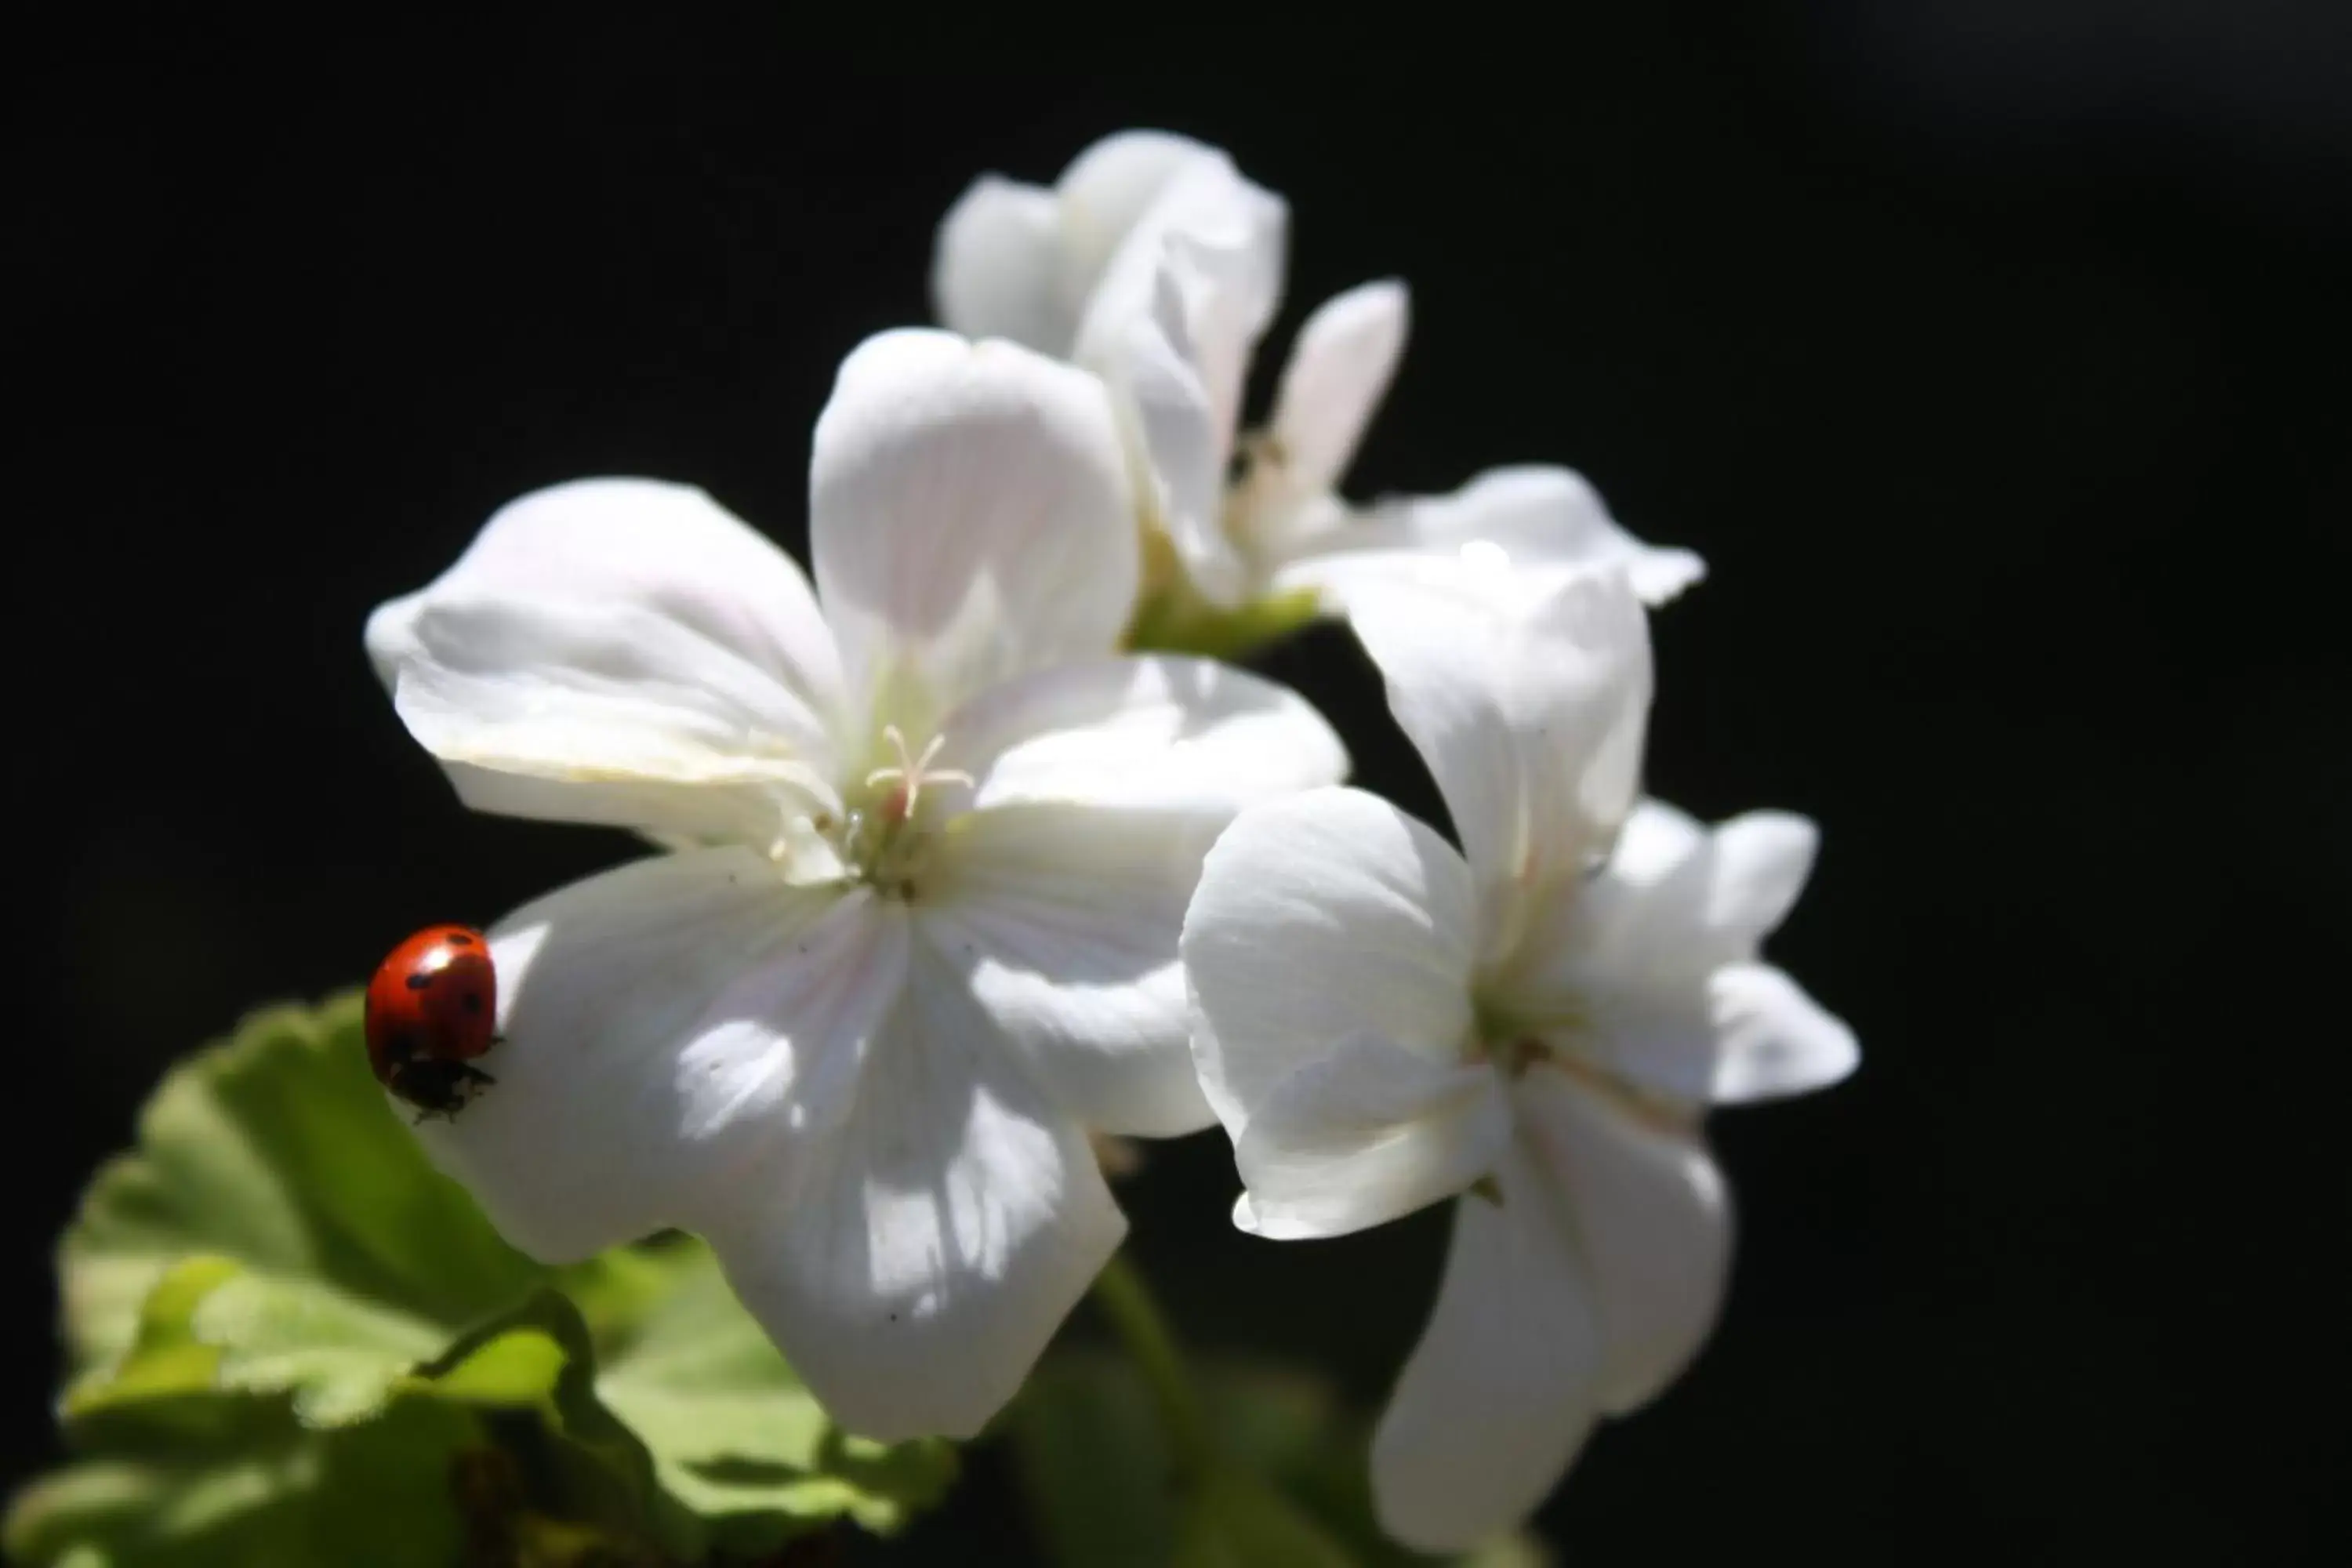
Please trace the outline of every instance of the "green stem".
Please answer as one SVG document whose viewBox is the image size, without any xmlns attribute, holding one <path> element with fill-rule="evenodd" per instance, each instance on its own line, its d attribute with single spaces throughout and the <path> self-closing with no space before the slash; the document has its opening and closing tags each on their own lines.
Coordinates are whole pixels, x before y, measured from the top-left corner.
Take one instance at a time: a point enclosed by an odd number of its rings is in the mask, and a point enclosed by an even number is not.
<svg viewBox="0 0 2352 1568">
<path fill-rule="evenodd" d="M 1097 1277 L 1092 1292 L 1097 1305 L 1108 1320 L 1151 1394 L 1169 1436 L 1179 1480 L 1198 1477 L 1211 1468 L 1214 1449 L 1181 1350 L 1150 1289 L 1125 1255 L 1115 1255 Z"/>
</svg>

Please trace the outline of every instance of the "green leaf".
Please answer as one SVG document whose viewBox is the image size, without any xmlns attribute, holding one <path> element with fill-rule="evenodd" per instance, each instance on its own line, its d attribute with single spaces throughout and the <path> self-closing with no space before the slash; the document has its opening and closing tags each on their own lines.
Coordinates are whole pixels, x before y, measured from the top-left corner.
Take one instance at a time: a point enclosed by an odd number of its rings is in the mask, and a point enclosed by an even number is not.
<svg viewBox="0 0 2352 1568">
<path fill-rule="evenodd" d="M 1017 1471 L 1043 1545 L 1053 1562 L 1071 1565 L 1114 1563 L 1182 1568 L 1257 1568 L 1261 1565 L 1402 1567 L 1433 1562 L 1386 1540 L 1373 1520 L 1367 1475 L 1368 1431 L 1318 1381 L 1289 1371 L 1195 1358 L 1192 1375 L 1218 1458 L 1211 1472 L 1189 1482 L 1178 1475 L 1150 1391 L 1129 1361 L 1105 1352 L 1059 1352 L 1036 1370 L 1006 1420 Z M 1455 1560 L 1462 1568 L 1541 1568 L 1549 1557 L 1533 1538 L 1519 1534 Z"/>
<path fill-rule="evenodd" d="M 290 1568 L 331 1563 L 358 1568 L 440 1568 L 459 1560 L 466 1527 L 449 1501 L 451 1468 L 479 1435 L 464 1413 L 429 1402 L 403 1400 L 374 1423 L 324 1435 L 304 1428 L 285 1405 L 247 1405 L 232 1421 L 234 1443 L 173 1448 L 130 1447 L 38 1479 L 16 1497 L 7 1518 L 5 1544 L 11 1562 L 81 1568 Z"/>
<path fill-rule="evenodd" d="M 1263 1394 L 1233 1369 L 1195 1370 L 1195 1382 L 1209 1419 L 1218 1461 L 1206 1474 L 1181 1475 L 1148 1387 L 1126 1359 L 1077 1351 L 1055 1356 L 1034 1373 L 1009 1423 L 1017 1463 L 1040 1534 L 1055 1561 L 1072 1565 L 1110 1562 L 1188 1568 L 1348 1568 L 1360 1561 L 1276 1488 L 1296 1450 L 1328 1436 L 1328 1402 L 1302 1380 L 1286 1380 Z"/>
<path fill-rule="evenodd" d="M 598 1539 L 641 1552 L 694 1559 L 703 1555 L 707 1534 L 699 1520 L 660 1489 L 647 1447 L 605 1405 L 597 1393 L 596 1355 L 586 1321 L 572 1301 L 552 1289 L 541 1289 L 514 1309 L 463 1336 L 444 1353 L 402 1378 L 401 1392 L 427 1394 L 488 1412 L 526 1413 L 537 1418 L 531 1426 L 503 1425 L 507 1439 L 537 1480 L 529 1511 L 548 1512 L 589 1526 Z"/>
<path fill-rule="evenodd" d="M 548 1272 L 503 1243 L 461 1188 L 432 1169 L 375 1083 L 364 1059 L 356 996 L 318 1009 L 272 1008 L 171 1073 L 141 1115 L 139 1149 L 101 1170 L 59 1250 L 68 1343 L 77 1372 L 62 1402 L 68 1430 L 96 1416 L 134 1419 L 147 1404 L 211 1392 L 289 1396 L 308 1426 L 346 1426 L 380 1414 L 410 1368 L 435 1356 L 469 1326 L 522 1299 Z"/>
<path fill-rule="evenodd" d="M 942 1497 L 957 1473 L 954 1448 L 937 1440 L 885 1446 L 842 1434 L 730 1291 L 711 1254 L 698 1243 L 663 1248 L 669 1284 L 652 1309 L 613 1350 L 596 1384 L 597 1395 L 649 1446 L 661 1487 L 709 1525 L 716 1543 L 736 1552 L 764 1550 L 808 1522 L 845 1515 L 873 1531 L 890 1532 Z"/>
<path fill-rule="evenodd" d="M 80 1383 L 103 1382 L 136 1335 L 140 1308 L 167 1270 L 199 1254 L 234 1260 L 257 1279 L 321 1288 L 320 1312 L 387 1311 L 438 1344 L 481 1315 L 515 1301 L 546 1272 L 502 1242 L 462 1189 L 430 1167 L 369 1073 L 360 1037 L 360 999 L 352 994 L 316 1011 L 284 1006 L 253 1016 L 228 1040 L 199 1054 L 170 1075 L 141 1115 L 138 1149 L 100 1170 L 62 1245 L 59 1261 L 68 1353 Z M 311 1309 L 283 1298 L 233 1300 L 215 1310 L 299 1314 Z"/>
<path fill-rule="evenodd" d="M 328 1284 L 253 1273 L 233 1258 L 199 1255 L 167 1268 L 141 1310 L 134 1342 L 107 1375 L 84 1377 L 68 1391 L 62 1410 L 69 1425 L 109 1415 L 135 1415 L 148 1401 L 213 1393 L 290 1395 L 304 1424 L 320 1427 L 346 1426 L 379 1413 L 410 1367 L 439 1352 L 447 1336 L 428 1324 L 344 1294 Z"/>
<path fill-rule="evenodd" d="M 1204 1397 L 1223 1444 L 1250 1473 L 1267 1478 L 1284 1499 L 1318 1523 L 1353 1562 L 1384 1568 L 1442 1561 L 1406 1549 L 1387 1537 L 1376 1523 L 1370 1487 L 1370 1422 L 1343 1405 L 1322 1381 L 1286 1367 L 1227 1363 L 1205 1380 Z M 1458 1568 L 1546 1568 L 1551 1553 L 1533 1534 L 1520 1531 L 1449 1560 Z M 1246 1505 L 1241 1510 L 1245 1532 L 1273 1527 L 1254 1520 Z"/>
<path fill-rule="evenodd" d="M 10 1552 L 31 1563 L 356 1563 L 377 1547 L 317 1536 L 339 1512 L 359 1529 L 383 1512 L 446 1550 L 462 1515 L 498 1536 L 499 1561 L 557 1568 L 572 1563 L 698 1560 L 708 1551 L 759 1552 L 845 1515 L 874 1531 L 891 1531 L 943 1494 L 955 1471 L 947 1444 L 871 1445 L 842 1436 L 728 1289 L 708 1248 L 688 1237 L 665 1238 L 555 1272 L 505 1247 L 462 1189 L 434 1171 L 367 1069 L 356 997 L 315 1011 L 271 1009 L 173 1071 L 142 1115 L 140 1146 L 100 1173 L 59 1251 L 71 1376 L 59 1412 L 83 1462 L 24 1491 L 9 1517 Z"/>
<path fill-rule="evenodd" d="M 1074 1351 L 1055 1352 L 1037 1366 L 1003 1420 L 1033 1524 L 1051 1561 L 1068 1566 L 1108 1562 L 1145 1566 L 1170 1561 L 1181 1511 L 1172 1460 L 1150 1392 L 1129 1363 L 1106 1352 Z"/>
<path fill-rule="evenodd" d="M 585 1318 L 565 1295 L 542 1289 L 520 1308 L 476 1331 L 404 1384 L 485 1406 L 529 1407 L 541 1415 L 573 1483 L 563 1500 L 581 1517 L 599 1516 L 616 1532 L 631 1521 L 678 1556 L 761 1552 L 845 1514 L 875 1532 L 892 1532 L 943 1496 L 957 1471 L 954 1449 L 941 1441 L 883 1446 L 843 1436 L 728 1290 L 712 1255 L 698 1243 L 681 1241 L 634 1256 L 667 1277 L 645 1314 L 599 1363 Z"/>
<path fill-rule="evenodd" d="M 1339 1544 L 1324 1529 L 1267 1483 L 1237 1472 L 1225 1471 L 1211 1476 L 1186 1510 L 1172 1560 L 1178 1568 L 1353 1568 L 1360 1560 Z"/>
</svg>

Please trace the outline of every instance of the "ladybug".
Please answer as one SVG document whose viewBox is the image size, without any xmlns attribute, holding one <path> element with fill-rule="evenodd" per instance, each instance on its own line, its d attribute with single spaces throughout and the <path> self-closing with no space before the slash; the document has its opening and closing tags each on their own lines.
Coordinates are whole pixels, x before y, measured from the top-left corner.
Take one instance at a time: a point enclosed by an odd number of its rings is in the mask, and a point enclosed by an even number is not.
<svg viewBox="0 0 2352 1568">
<path fill-rule="evenodd" d="M 494 1079 L 470 1064 L 498 1044 L 496 976 L 487 941 L 480 931 L 458 924 L 429 926 L 400 942 L 380 964 L 365 992 L 364 1034 L 371 1066 L 378 1080 L 397 1098 L 418 1110 L 418 1124 L 436 1115 L 451 1119 Z"/>
</svg>

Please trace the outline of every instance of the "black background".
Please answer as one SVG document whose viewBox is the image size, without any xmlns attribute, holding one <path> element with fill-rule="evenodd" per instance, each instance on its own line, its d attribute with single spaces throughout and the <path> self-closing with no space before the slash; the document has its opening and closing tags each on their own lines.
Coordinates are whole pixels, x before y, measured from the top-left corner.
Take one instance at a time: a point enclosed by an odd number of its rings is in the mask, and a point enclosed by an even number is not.
<svg viewBox="0 0 2352 1568">
<path fill-rule="evenodd" d="M 1838 1563 L 2092 1548 L 2120 1560 L 2270 1563 L 2318 1557 L 2339 1460 L 2344 1298 L 2326 1281 L 2348 1217 L 2326 1076 L 2345 1050 L 2346 549 L 2352 258 L 2352 37 L 2342 6 L 1781 4 L 1717 13 L 1685 5 L 1563 7 L 1539 36 L 1431 15 L 1374 50 L 1363 17 L 1297 32 L 1154 13 L 1021 49 L 990 26 L 826 49 L 792 26 L 586 17 L 328 33 L 98 21 L 11 49 L 5 258 L 11 771 L 33 773 L 8 868 L 16 921 L 1 1438 L 11 1477 L 54 1457 L 47 1407 L 48 1242 L 163 1065 L 261 1000 L 353 984 L 394 939 L 429 919 L 481 920 L 631 850 L 620 835 L 468 816 L 396 724 L 360 652 L 368 607 L 436 574 L 499 503 L 539 484 L 603 471 L 694 480 L 800 552 L 808 432 L 838 359 L 866 331 L 921 319 L 932 226 L 982 169 L 1045 181 L 1099 133 L 1150 123 L 1213 139 L 1293 205 L 1292 284 L 1275 344 L 1329 291 L 1391 273 L 1414 286 L 1415 339 L 1353 488 L 1438 490 L 1511 459 L 1574 463 L 1642 534 L 1703 551 L 1713 578 L 1658 617 L 1653 787 L 1706 816 L 1780 805 L 1825 825 L 1823 862 L 1776 952 L 1865 1043 L 1859 1077 L 1815 1099 L 1717 1119 L 1744 1230 L 1727 1322 L 1687 1380 L 1598 1439 L 1543 1519 L 1575 1563 L 1690 1562 L 1761 1545 Z M 1276 1247 L 1229 1230 L 1230 1157 L 1212 1135 L 1162 1149 L 1127 1194 L 1139 1256 L 1192 1339 L 1323 1364 L 1376 1398 L 1425 1310 L 1443 1230 L 1433 1216 L 1340 1243 Z M 1345 636 L 1324 631 L 1271 660 L 1349 733 L 1364 782 L 1433 816 L 1438 805 Z M 940 1562 L 1022 1550 L 987 1463 L 927 1542 Z"/>
</svg>

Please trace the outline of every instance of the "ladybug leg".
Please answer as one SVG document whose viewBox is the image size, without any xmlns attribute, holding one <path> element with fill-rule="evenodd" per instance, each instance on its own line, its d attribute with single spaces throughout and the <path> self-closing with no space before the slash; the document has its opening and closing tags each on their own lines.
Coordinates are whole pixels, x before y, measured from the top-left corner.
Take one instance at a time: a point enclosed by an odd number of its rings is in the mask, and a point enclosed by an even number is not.
<svg viewBox="0 0 2352 1568">
<path fill-rule="evenodd" d="M 468 1064 L 456 1064 L 457 1077 L 451 1087 L 452 1101 L 444 1111 L 453 1121 L 457 1111 L 481 1094 L 485 1089 L 494 1086 L 497 1080 L 490 1075 Z"/>
<path fill-rule="evenodd" d="M 436 1058 L 409 1060 L 395 1071 L 391 1086 L 396 1095 L 418 1110 L 412 1125 L 419 1127 L 436 1117 L 454 1121 L 457 1116 L 483 1089 L 496 1081 L 489 1075 L 467 1064 Z"/>
</svg>

